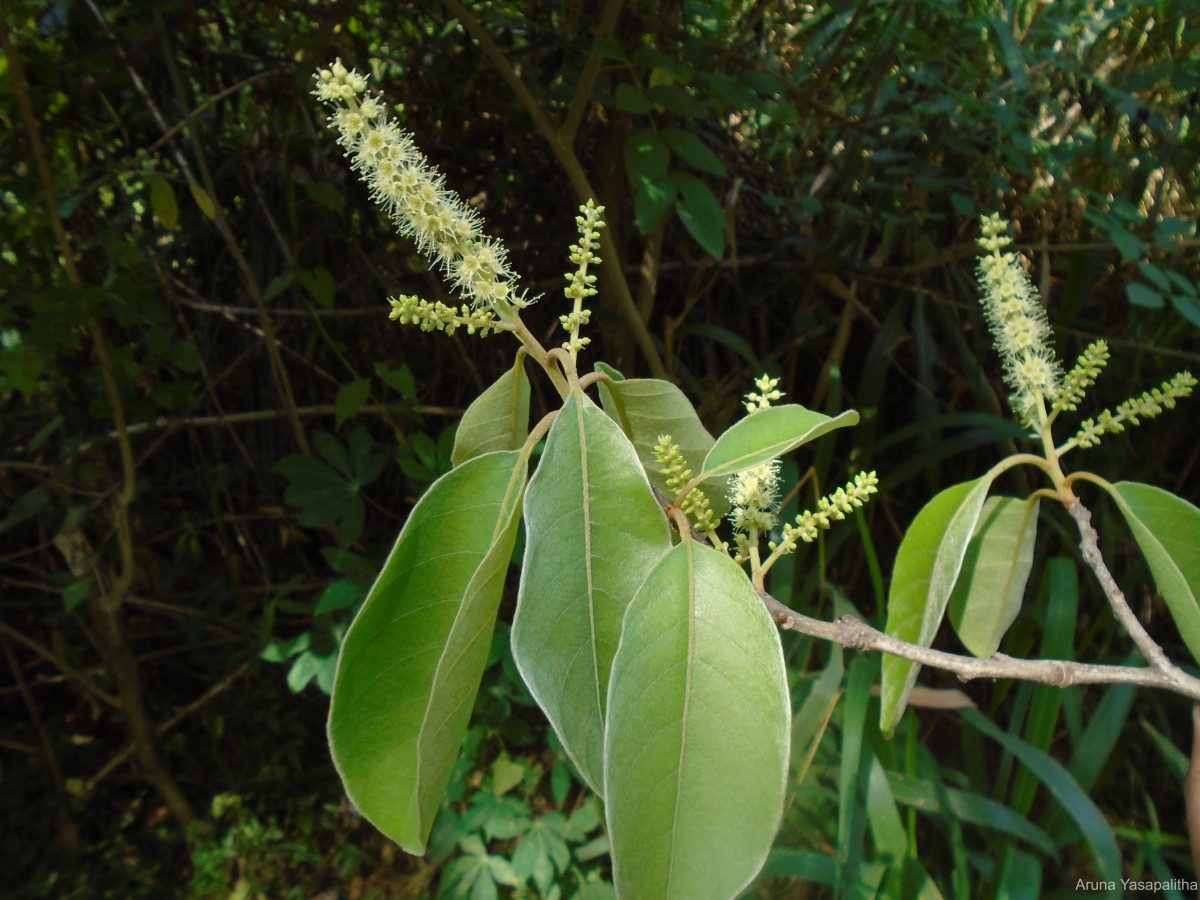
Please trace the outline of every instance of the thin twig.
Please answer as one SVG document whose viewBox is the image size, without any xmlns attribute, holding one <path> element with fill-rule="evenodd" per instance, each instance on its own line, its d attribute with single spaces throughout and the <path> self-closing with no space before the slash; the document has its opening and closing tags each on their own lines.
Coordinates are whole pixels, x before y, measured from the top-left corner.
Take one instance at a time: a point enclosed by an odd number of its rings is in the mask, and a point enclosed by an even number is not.
<svg viewBox="0 0 1200 900">
<path fill-rule="evenodd" d="M 845 616 L 833 623 L 809 617 L 787 607 L 763 590 L 758 594 L 779 627 L 833 642 L 850 649 L 880 651 L 925 665 L 953 672 L 962 680 L 1010 678 L 1064 687 L 1080 684 L 1126 684 L 1163 689 L 1200 701 L 1200 680 L 1180 672 L 1180 679 L 1154 668 L 1082 663 L 1064 660 L 1044 659 L 1031 660 L 1014 658 L 999 653 L 987 658 L 967 657 L 916 645 L 894 638 L 852 616 Z"/>
</svg>

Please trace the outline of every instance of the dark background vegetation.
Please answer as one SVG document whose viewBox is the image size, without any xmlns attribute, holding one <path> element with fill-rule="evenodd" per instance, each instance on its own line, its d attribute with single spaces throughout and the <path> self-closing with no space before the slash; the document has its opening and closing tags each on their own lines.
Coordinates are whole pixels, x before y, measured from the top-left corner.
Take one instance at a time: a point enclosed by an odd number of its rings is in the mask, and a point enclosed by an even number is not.
<svg viewBox="0 0 1200 900">
<path fill-rule="evenodd" d="M 505 651 L 503 625 L 445 815 L 425 860 L 399 854 L 345 803 L 324 745 L 324 718 L 337 641 L 416 497 L 446 467 L 457 414 L 511 363 L 511 341 L 424 333 L 387 322 L 387 294 L 444 297 L 443 285 L 372 205 L 343 160 L 309 91 L 311 71 L 337 57 L 371 74 L 434 163 L 506 241 L 526 287 L 545 296 L 525 318 L 552 343 L 581 173 L 605 202 L 631 300 L 660 361 L 638 350 L 610 273 L 603 273 L 589 352 L 634 376 L 663 372 L 686 389 L 714 433 L 741 414 L 738 401 L 760 371 L 779 375 L 790 400 L 818 409 L 858 408 L 864 423 L 801 460 L 825 487 L 845 480 L 849 466 L 878 469 L 883 493 L 860 518 L 799 558 L 774 591 L 794 606 L 831 617 L 849 605 L 878 623 L 888 569 L 904 527 L 937 489 L 979 474 L 1015 441 L 972 280 L 978 215 L 998 209 L 1013 221 L 1068 363 L 1091 338 L 1107 337 L 1115 358 L 1091 397 L 1094 413 L 1197 363 L 1197 115 L 1200 111 L 1200 30 L 1188 0 L 1041 3 L 1019 0 L 470 3 L 482 46 L 446 3 L 5 1 L 0 101 L 0 820 L 0 894 L 25 897 L 298 896 L 604 896 L 605 857 L 596 808 L 559 758 Z M 929 876 L 947 896 L 995 896 L 1016 882 L 1049 896 L 1095 871 L 1076 817 L 1008 753 L 952 712 L 912 711 L 893 743 L 844 711 L 840 652 L 789 638 L 797 701 L 829 699 L 830 719 L 797 746 L 797 783 L 763 895 L 823 896 L 793 876 L 819 877 L 836 859 L 907 893 Z M 1001 729 L 1069 766 L 1119 839 L 1125 876 L 1192 878 L 1179 795 L 1191 723 L 1185 701 L 1144 692 L 974 684 L 964 688 Z M 1120 662 L 1131 653 L 1088 578 L 1076 573 L 1069 521 L 1049 514 L 1024 613 L 1005 643 L 1006 652 Z M 1200 501 L 1194 403 L 1085 452 L 1094 472 L 1150 482 Z M 1129 539 L 1096 497 L 1104 551 L 1147 625 L 1178 661 L 1188 657 Z M 887 770 L 900 815 L 839 770 L 848 740 Z M 1044 830 L 1041 843 L 1000 825 L 990 799 Z M 534 123 L 531 102 L 568 135 L 557 151 Z M 498 72 L 497 57 L 518 72 L 526 99 Z M 535 415 L 545 409 L 547 384 L 535 382 Z M 924 684 L 950 687 L 952 679 L 926 670 Z"/>
</svg>

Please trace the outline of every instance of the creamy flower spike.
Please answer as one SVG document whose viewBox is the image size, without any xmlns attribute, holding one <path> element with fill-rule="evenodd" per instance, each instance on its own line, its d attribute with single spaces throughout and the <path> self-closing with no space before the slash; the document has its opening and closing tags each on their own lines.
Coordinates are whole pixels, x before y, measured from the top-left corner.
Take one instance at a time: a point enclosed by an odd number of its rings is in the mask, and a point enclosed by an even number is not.
<svg viewBox="0 0 1200 900">
<path fill-rule="evenodd" d="M 483 234 L 481 217 L 446 187 L 444 178 L 426 159 L 407 132 L 388 116 L 383 96 L 367 94 L 367 77 L 348 69 L 338 60 L 330 68 L 317 70 L 313 95 L 334 109 L 328 120 L 355 169 L 370 188 L 372 199 L 386 211 L 402 235 L 413 239 L 421 253 L 436 260 L 455 290 L 471 304 L 472 312 L 449 315 L 442 304 L 415 305 L 410 298 L 399 298 L 404 311 L 396 314 L 397 302 L 393 300 L 393 316 L 441 330 L 450 323 L 482 331 L 495 330 L 494 314 L 513 307 L 525 307 L 529 302 L 514 289 L 515 275 L 508 264 L 506 250 L 500 242 Z"/>
<path fill-rule="evenodd" d="M 1052 348 L 1050 327 L 1044 309 L 1021 261 L 1016 254 L 1001 251 L 1013 241 L 1006 233 L 1007 225 L 997 213 L 982 218 L 979 246 L 989 253 L 981 259 L 978 270 L 984 293 L 982 303 L 984 312 L 1005 366 L 1005 379 L 1011 389 L 1010 402 L 1023 423 L 1038 428 L 1047 418 L 1046 408 L 1055 402 L 1061 388 L 1063 377 L 1061 366 Z"/>
</svg>

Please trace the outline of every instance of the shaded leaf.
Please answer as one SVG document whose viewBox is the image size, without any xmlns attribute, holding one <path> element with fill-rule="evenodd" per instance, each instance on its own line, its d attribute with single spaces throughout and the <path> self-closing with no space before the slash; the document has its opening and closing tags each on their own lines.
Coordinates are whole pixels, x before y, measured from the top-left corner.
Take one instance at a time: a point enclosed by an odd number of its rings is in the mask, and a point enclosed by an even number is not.
<svg viewBox="0 0 1200 900">
<path fill-rule="evenodd" d="M 366 818 L 410 853 L 422 853 L 448 784 L 487 659 L 496 613 L 516 535 L 527 460 L 517 452 L 479 456 L 441 477 L 417 503 L 342 645 L 330 709 L 329 738 L 334 761 L 351 800 Z"/>
<path fill-rule="evenodd" d="M 1118 482 L 1110 492 L 1128 523 L 1138 545 L 1184 641 L 1196 660 L 1200 660 L 1200 509 L 1169 492 L 1153 486 L 1134 482 Z"/>
<path fill-rule="evenodd" d="M 945 489 L 929 501 L 910 525 L 897 552 L 889 594 L 886 633 L 901 640 L 921 646 L 930 646 L 941 622 L 992 479 L 985 477 Z M 920 667 L 911 661 L 891 655 L 883 655 L 880 729 L 889 734 L 903 713 Z"/>
<path fill-rule="evenodd" d="M 1032 563 L 1037 527 L 1038 497 L 1023 500 L 1007 497 L 989 497 L 984 503 L 977 526 L 968 546 L 961 573 L 951 596 L 949 611 L 951 622 L 964 646 L 977 657 L 988 657 L 995 653 L 1003 637 L 1020 611 Z"/>
<path fill-rule="evenodd" d="M 650 100 L 636 87 L 629 83 L 625 82 L 617 85 L 615 92 L 615 99 L 617 108 L 631 113 L 640 115 L 649 112 L 652 107 Z"/>
<path fill-rule="evenodd" d="M 605 745 L 605 798 L 616 888 L 621 896 L 641 898 L 727 898 L 736 896 L 762 867 L 778 827 L 786 791 L 791 712 L 779 633 L 743 570 L 725 554 L 694 541 L 683 541 L 659 562 L 628 608 L 609 688 L 609 717 Z"/>
<path fill-rule="evenodd" d="M 666 172 L 670 154 L 666 144 L 657 132 L 652 129 L 642 129 L 631 136 L 626 143 L 625 150 L 626 169 L 632 179 L 639 177 L 652 181 L 661 178 Z"/>
<path fill-rule="evenodd" d="M 717 176 L 724 176 L 726 172 L 724 165 L 713 151 L 693 133 L 675 128 L 663 128 L 662 136 L 673 154 L 698 170 Z"/>
<path fill-rule="evenodd" d="M 452 464 L 457 466 L 469 459 L 487 452 L 519 449 L 527 438 L 529 430 L 530 383 L 524 367 L 524 352 L 519 350 L 514 366 L 507 371 L 472 402 L 464 414 L 456 433 L 451 458 Z"/>
<path fill-rule="evenodd" d="M 525 499 L 526 547 L 512 635 L 513 657 L 523 677 L 585 781 L 599 792 L 602 776 L 603 737 L 608 679 L 625 609 L 650 569 L 671 548 L 667 521 L 640 466 L 634 448 L 611 419 L 578 390 L 568 398 L 550 430 L 543 456 Z"/>
<path fill-rule="evenodd" d="M 634 178 L 634 205 L 636 221 L 641 233 L 647 234 L 663 226 L 668 220 L 675 204 L 677 189 L 673 181 L 666 179 L 653 179 L 637 174 Z"/>
<path fill-rule="evenodd" d="M 707 253 L 717 260 L 723 257 L 726 221 L 724 210 L 716 196 L 699 178 L 686 172 L 673 172 L 671 177 L 675 181 L 680 195 L 676 205 L 678 217 L 688 232 Z"/>
<path fill-rule="evenodd" d="M 370 379 L 360 378 L 343 385 L 339 390 L 334 403 L 336 422 L 336 427 L 340 427 L 346 420 L 356 414 L 361 407 L 365 404 L 370 394 L 371 384 Z"/>
<path fill-rule="evenodd" d="M 151 207 L 155 216 L 166 230 L 175 231 L 178 227 L 178 206 L 173 188 L 169 181 L 161 176 L 154 175 L 150 179 L 150 193 Z"/>
<path fill-rule="evenodd" d="M 737 422 L 717 439 L 704 460 L 701 471 L 705 480 L 734 473 L 760 464 L 770 459 L 782 456 L 810 441 L 838 428 L 855 425 L 860 417 L 852 409 L 832 418 L 793 403 L 764 409 Z"/>
</svg>

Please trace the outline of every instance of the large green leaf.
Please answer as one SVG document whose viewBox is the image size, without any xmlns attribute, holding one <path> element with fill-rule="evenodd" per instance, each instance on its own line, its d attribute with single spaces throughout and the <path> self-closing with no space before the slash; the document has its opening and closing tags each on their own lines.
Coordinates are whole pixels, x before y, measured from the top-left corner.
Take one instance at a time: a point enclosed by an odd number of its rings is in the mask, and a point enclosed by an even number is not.
<svg viewBox="0 0 1200 900">
<path fill-rule="evenodd" d="M 748 416 L 733 425 L 717 439 L 705 458 L 701 471 L 705 480 L 734 473 L 783 455 L 810 441 L 835 429 L 856 424 L 859 418 L 857 412 L 850 410 L 832 418 L 797 405 L 789 404 L 767 408 Z"/>
<path fill-rule="evenodd" d="M 988 657 L 995 653 L 1003 637 L 1019 613 L 1032 564 L 1037 525 L 1038 497 L 1023 500 L 1007 497 L 989 497 L 985 502 L 974 534 L 969 543 L 961 571 L 950 600 L 949 617 L 963 645 L 977 657 Z"/>
<path fill-rule="evenodd" d="M 670 551 L 654 569 L 628 609 L 609 687 L 609 716 L 605 744 L 604 786 L 615 882 L 619 895 L 640 900 L 724 898 L 735 897 L 763 865 L 779 823 L 785 794 L 789 754 L 790 700 L 778 631 L 743 571 L 726 555 L 702 544 L 687 540 Z"/>
<path fill-rule="evenodd" d="M 476 457 L 438 479 L 414 507 L 396 543 L 342 644 L 332 695 L 328 732 L 333 758 L 351 800 L 366 818 L 410 853 L 422 853 L 451 776 L 489 652 L 496 614 L 516 534 L 527 460 L 521 453 L 505 452 Z"/>
<path fill-rule="evenodd" d="M 707 453 L 714 444 L 714 439 L 700 421 L 693 405 L 675 385 L 661 379 L 626 379 L 610 383 L 600 382 L 600 394 L 603 407 L 620 425 L 632 442 L 652 484 L 665 494 L 670 496 L 665 479 L 660 472 L 653 450 L 660 436 L 666 434 L 670 435 L 690 469 L 698 473 Z M 710 503 L 717 518 L 721 518 L 728 509 L 728 502 L 722 489 L 710 490 Z"/>
<path fill-rule="evenodd" d="M 1113 485 L 1112 496 L 1125 517 L 1184 641 L 1196 660 L 1200 660 L 1200 509 L 1169 492 L 1153 486 L 1134 482 L 1120 482 Z"/>
<path fill-rule="evenodd" d="M 969 542 L 981 512 L 992 478 L 984 477 L 945 489 L 929 501 L 910 525 L 897 552 L 889 594 L 886 633 L 901 640 L 926 647 L 931 644 L 943 618 L 951 593 L 960 573 Z M 912 661 L 886 654 L 882 660 L 881 730 L 889 734 L 903 713 L 920 667 Z"/>
<path fill-rule="evenodd" d="M 524 366 L 525 351 L 519 350 L 513 368 L 507 371 L 472 402 L 464 414 L 457 431 L 451 456 L 452 464 L 457 466 L 469 459 L 493 451 L 519 449 L 528 435 L 529 423 L 530 385 Z"/>
<path fill-rule="evenodd" d="M 513 656 L 523 677 L 586 781 L 598 793 L 602 782 L 603 737 L 608 680 L 625 610 L 648 572 L 671 547 L 667 520 L 653 494 L 633 447 L 615 423 L 578 390 L 568 398 L 550 430 L 544 453 L 525 497 L 526 547 L 512 635 Z"/>
</svg>

